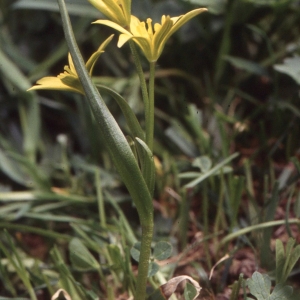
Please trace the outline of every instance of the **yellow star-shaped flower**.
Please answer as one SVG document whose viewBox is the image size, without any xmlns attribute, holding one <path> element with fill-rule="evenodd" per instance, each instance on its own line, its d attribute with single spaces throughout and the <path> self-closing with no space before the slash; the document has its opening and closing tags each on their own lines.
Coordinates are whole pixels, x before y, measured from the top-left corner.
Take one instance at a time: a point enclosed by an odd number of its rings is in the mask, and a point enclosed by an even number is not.
<svg viewBox="0 0 300 300">
<path fill-rule="evenodd" d="M 71 91 L 79 93 L 84 94 L 84 91 L 79 79 L 70 53 L 68 53 L 68 59 L 69 65 L 64 67 L 64 72 L 60 74 L 56 77 L 44 77 L 37 81 L 37 85 L 35 85 L 27 91 L 34 90 L 39 90 L 43 89 L 54 90 L 58 90 Z M 92 55 L 86 63 L 86 67 L 91 77 L 91 75 L 95 64 L 100 55 L 104 52 L 104 50 L 109 43 L 112 39 L 114 35 L 112 35 L 104 41 L 100 46 L 96 52 L 92 54 Z"/>
<path fill-rule="evenodd" d="M 149 17 L 147 20 L 147 25 L 145 22 L 141 22 L 137 17 L 131 15 L 129 30 L 127 30 L 118 24 L 109 20 L 98 20 L 93 23 L 97 24 L 102 24 L 111 27 L 115 29 L 121 33 L 118 43 L 118 47 L 120 47 L 129 40 L 131 39 L 139 46 L 149 62 L 153 62 L 157 61 L 161 54 L 167 41 L 173 33 L 174 33 L 187 22 L 194 17 L 203 12 L 208 10 L 205 8 L 200 8 L 191 11 L 184 15 L 176 17 L 172 17 L 163 15 L 161 20 L 161 24 L 157 23 L 152 26 L 152 21 Z"/>
<path fill-rule="evenodd" d="M 111 20 L 117 24 L 123 27 L 129 26 L 130 22 L 131 12 L 131 0 L 87 0 L 94 6 L 102 13 Z"/>
</svg>

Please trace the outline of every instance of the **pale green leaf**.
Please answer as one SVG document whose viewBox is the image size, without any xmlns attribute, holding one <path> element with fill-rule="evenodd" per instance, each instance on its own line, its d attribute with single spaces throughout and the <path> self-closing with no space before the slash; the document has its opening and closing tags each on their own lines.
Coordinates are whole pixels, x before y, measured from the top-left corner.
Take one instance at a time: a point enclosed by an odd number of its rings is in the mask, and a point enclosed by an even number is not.
<svg viewBox="0 0 300 300">
<path fill-rule="evenodd" d="M 300 56 L 296 55 L 294 57 L 290 58 L 286 58 L 283 63 L 284 64 L 280 64 L 274 65 L 274 69 L 278 71 L 286 74 L 292 78 L 300 85 Z"/>
<path fill-rule="evenodd" d="M 150 194 L 153 195 L 155 183 L 155 167 L 153 155 L 151 151 L 145 142 L 139 138 L 136 137 L 136 140 L 141 148 L 142 151 L 141 156 L 142 156 L 141 163 L 141 167 L 142 173 L 149 190 Z"/>
<path fill-rule="evenodd" d="M 192 166 L 200 168 L 201 172 L 204 173 L 210 170 L 212 165 L 212 163 L 211 159 L 207 156 L 204 155 L 204 156 L 197 157 L 192 163 Z"/>
<path fill-rule="evenodd" d="M 293 292 L 293 288 L 290 286 L 284 286 L 283 284 L 280 284 L 276 285 L 269 299 L 272 300 L 288 300 L 290 296 L 291 296 Z"/>
<path fill-rule="evenodd" d="M 153 257 L 158 260 L 164 260 L 170 257 L 172 252 L 172 247 L 170 243 L 163 241 L 159 241 L 161 242 L 156 243 L 153 253 Z"/>
<path fill-rule="evenodd" d="M 96 270 L 100 268 L 100 265 L 84 244 L 82 243 L 80 239 L 76 238 L 73 238 L 69 244 L 70 258 L 72 264 L 74 268 L 81 271 Z"/>
<path fill-rule="evenodd" d="M 252 279 L 247 279 L 247 284 L 251 294 L 256 297 L 257 300 L 289 300 L 291 295 L 292 295 L 293 291 L 292 287 L 281 284 L 276 285 L 274 289 L 270 295 L 271 285 L 271 281 L 268 275 L 263 275 L 258 272 L 256 272 L 252 275 Z"/>
<path fill-rule="evenodd" d="M 271 281 L 267 275 L 263 275 L 258 272 L 254 272 L 251 279 L 247 279 L 247 284 L 252 295 L 254 295 L 257 299 L 258 300 L 268 300 L 270 295 Z"/>
<path fill-rule="evenodd" d="M 184 290 L 184 296 L 185 300 L 191 300 L 195 299 L 195 298 L 197 295 L 197 291 L 194 285 L 188 282 L 187 283 Z"/>
<path fill-rule="evenodd" d="M 155 275 L 159 270 L 159 266 L 158 264 L 154 262 L 150 262 L 148 272 L 148 277 L 151 277 Z"/>
<path fill-rule="evenodd" d="M 68 12 L 73 15 L 75 15 L 87 17 L 97 18 L 101 16 L 100 12 L 87 2 L 88 1 L 82 0 L 66 0 L 66 4 L 68 8 Z M 14 3 L 13 7 L 16 9 L 31 9 L 53 11 L 57 12 L 59 9 L 56 0 L 20 0 L 15 3 Z"/>
<path fill-rule="evenodd" d="M 187 0 L 191 3 L 198 6 L 205 7 L 207 8 L 209 13 L 216 14 L 216 15 L 220 14 L 225 13 L 227 1 L 225 0 Z"/>
<path fill-rule="evenodd" d="M 267 74 L 266 70 L 260 65 L 257 63 L 252 61 L 237 57 L 230 56 L 226 55 L 225 57 L 224 55 L 224 59 L 231 63 L 233 66 L 237 68 L 248 72 L 252 74 L 261 75 L 266 76 Z"/>
<path fill-rule="evenodd" d="M 276 242 L 276 283 L 280 283 L 281 282 L 284 271 L 285 257 L 284 249 L 283 244 L 281 240 L 277 239 Z"/>
<path fill-rule="evenodd" d="M 135 261 L 139 262 L 140 254 L 141 244 L 142 243 L 138 242 L 134 244 L 130 250 L 130 253 L 132 257 Z"/>
</svg>

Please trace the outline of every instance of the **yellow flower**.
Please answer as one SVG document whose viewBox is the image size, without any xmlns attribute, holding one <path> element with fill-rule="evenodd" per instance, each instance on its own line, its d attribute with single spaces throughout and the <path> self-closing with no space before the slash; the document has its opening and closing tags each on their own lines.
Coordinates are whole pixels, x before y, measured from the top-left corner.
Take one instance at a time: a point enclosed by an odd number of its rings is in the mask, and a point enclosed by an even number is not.
<svg viewBox="0 0 300 300">
<path fill-rule="evenodd" d="M 147 26 L 145 22 L 141 22 L 137 17 L 131 15 L 130 28 L 127 30 L 121 26 L 114 22 L 107 20 L 98 20 L 93 23 L 102 24 L 113 28 L 117 30 L 121 33 L 118 43 L 118 47 L 120 47 L 129 40 L 131 39 L 139 46 L 149 62 L 153 62 L 157 61 L 163 50 L 166 43 L 170 36 L 178 30 L 182 26 L 191 19 L 201 13 L 207 10 L 206 8 L 200 8 L 191 11 L 184 15 L 176 17 L 172 17 L 163 15 L 161 20 L 161 24 L 158 23 L 154 24 L 154 29 L 152 26 L 152 21 L 149 17 L 147 20 Z"/>
<path fill-rule="evenodd" d="M 87 0 L 94 6 L 102 13 L 111 20 L 116 23 L 123 27 L 125 27 L 129 26 L 130 22 L 131 12 L 131 0 Z"/>
<path fill-rule="evenodd" d="M 69 65 L 64 67 L 64 73 L 59 74 L 57 77 L 44 77 L 37 81 L 37 85 L 34 86 L 27 90 L 38 90 L 42 89 L 71 91 L 79 93 L 84 94 L 84 91 L 79 79 L 70 53 L 68 53 L 68 59 Z M 113 37 L 112 35 L 104 41 L 100 46 L 96 52 L 92 54 L 92 55 L 86 63 L 86 67 L 91 77 L 91 75 L 95 64 L 100 55 L 104 52 L 104 50 Z"/>
</svg>

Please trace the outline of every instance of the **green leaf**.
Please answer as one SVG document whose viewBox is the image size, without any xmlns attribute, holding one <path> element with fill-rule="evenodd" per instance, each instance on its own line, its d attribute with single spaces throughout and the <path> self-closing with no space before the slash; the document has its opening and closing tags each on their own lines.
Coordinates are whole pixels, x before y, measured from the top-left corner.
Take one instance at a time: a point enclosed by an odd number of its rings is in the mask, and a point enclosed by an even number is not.
<svg viewBox="0 0 300 300">
<path fill-rule="evenodd" d="M 101 267 L 97 261 L 94 257 L 89 251 L 86 247 L 81 241 L 81 240 L 77 238 L 73 238 L 69 244 L 70 258 L 72 264 L 74 268 L 81 271 L 97 270 Z"/>
<path fill-rule="evenodd" d="M 20 166 L 21 165 L 12 159 L 0 148 L 0 168 L 2 171 L 4 173 L 13 180 L 18 183 L 25 186 L 28 186 L 28 176 L 26 179 L 26 176 Z"/>
<path fill-rule="evenodd" d="M 193 141 L 189 133 L 185 130 L 183 126 L 180 122 L 176 120 L 172 120 L 172 125 L 165 130 L 165 135 L 185 154 L 190 157 L 196 157 L 198 153 L 198 150 Z"/>
<path fill-rule="evenodd" d="M 141 244 L 142 243 L 138 242 L 134 244 L 130 250 L 130 253 L 132 257 L 135 261 L 139 262 L 140 254 Z"/>
<path fill-rule="evenodd" d="M 238 281 L 235 281 L 231 288 L 232 288 L 232 292 L 230 298 L 230 300 L 235 300 L 239 298 L 239 293 L 242 285 L 244 281 L 243 278 L 243 274 L 240 274 L 239 277 Z"/>
<path fill-rule="evenodd" d="M 300 85 L 300 56 L 296 55 L 292 58 L 288 58 L 284 59 L 284 63 L 282 64 L 280 64 L 274 65 L 274 69 L 278 71 L 286 74 L 292 78 Z"/>
<path fill-rule="evenodd" d="M 268 275 L 263 275 L 258 272 L 256 272 L 252 275 L 252 279 L 247 279 L 247 284 L 251 294 L 256 297 L 257 300 L 289 300 L 289 297 L 292 295 L 293 291 L 292 287 L 281 284 L 276 285 L 271 295 L 270 293 L 271 285 L 271 281 Z"/>
<path fill-rule="evenodd" d="M 108 245 L 107 248 L 109 252 L 111 260 L 112 260 L 113 265 L 112 267 L 114 270 L 122 268 L 124 259 L 123 258 L 120 251 L 120 248 L 116 245 L 110 244 L 112 245 Z"/>
<path fill-rule="evenodd" d="M 284 251 L 284 247 L 282 241 L 278 239 L 276 239 L 276 282 L 277 284 L 281 282 L 282 282 L 282 277 L 284 273 L 285 255 Z"/>
<path fill-rule="evenodd" d="M 118 93 L 112 89 L 106 86 L 99 84 L 95 85 L 100 89 L 100 91 L 108 94 L 112 97 L 113 97 L 122 111 L 123 114 L 125 118 L 127 124 L 132 134 L 132 138 L 136 138 L 137 137 L 142 140 L 144 140 L 145 139 L 143 130 L 142 129 L 136 116 L 131 108 L 125 99 Z"/>
<path fill-rule="evenodd" d="M 153 195 L 155 183 L 155 167 L 153 155 L 151 151 L 145 142 L 139 138 L 136 138 L 136 140 L 139 144 L 143 151 L 141 162 L 142 166 L 141 167 L 143 176 L 148 187 L 150 194 Z"/>
<path fill-rule="evenodd" d="M 203 6 L 208 8 L 208 12 L 214 14 L 218 15 L 219 14 L 225 13 L 227 1 L 225 0 L 188 0 L 188 2 L 198 6 Z"/>
<path fill-rule="evenodd" d="M 249 60 L 244 59 L 237 57 L 230 56 L 226 55 L 225 57 L 224 55 L 224 59 L 231 63 L 233 66 L 237 68 L 248 72 L 252 74 L 267 76 L 267 73 L 265 69 L 257 63 Z"/>
<path fill-rule="evenodd" d="M 193 284 L 192 284 L 188 282 L 185 287 L 184 292 L 184 299 L 187 300 L 192 300 L 196 297 L 197 293 L 197 291 Z"/>
<path fill-rule="evenodd" d="M 276 240 L 276 283 L 279 284 L 284 284 L 287 279 L 290 273 L 298 260 L 299 260 L 300 256 L 300 245 L 297 246 L 293 249 L 295 242 L 294 238 L 290 238 L 287 243 L 285 252 L 284 247 L 282 242 L 280 240 Z"/>
<path fill-rule="evenodd" d="M 300 245 L 297 245 L 294 249 L 291 255 L 289 260 L 289 264 L 286 271 L 287 271 L 288 276 L 289 275 L 295 265 L 296 264 L 300 257 Z"/>
<path fill-rule="evenodd" d="M 31 161 L 25 156 L 23 156 L 15 152 L 9 152 L 8 155 L 10 155 L 12 159 L 14 159 L 19 165 L 23 167 L 23 168 L 26 172 L 29 177 L 30 175 L 31 185 L 32 185 L 37 189 L 44 191 L 49 191 L 51 188 L 51 184 L 48 177 L 47 176 L 43 171 L 42 169 L 38 167 L 38 165 Z"/>
<path fill-rule="evenodd" d="M 246 2 L 250 2 L 256 5 L 265 6 L 278 6 L 284 4 L 286 4 L 294 0 L 243 0 Z"/>
<path fill-rule="evenodd" d="M 65 263 L 57 247 L 55 246 L 50 252 L 51 257 L 53 262 L 54 263 L 56 268 L 59 273 L 59 286 L 67 291 L 68 291 L 69 296 L 70 294 L 72 300 L 78 300 L 87 299 L 85 296 L 85 292 L 82 286 L 77 282 L 75 280 L 67 265 Z"/>
<path fill-rule="evenodd" d="M 162 261 L 160 260 L 164 260 L 170 257 L 172 252 L 172 246 L 170 243 L 162 241 L 161 241 L 157 243 L 156 244 L 154 248 L 153 254 L 153 258 Z"/>
<path fill-rule="evenodd" d="M 295 202 L 294 207 L 295 216 L 298 218 L 300 218 L 300 192 L 298 192 L 296 198 Z"/>
<path fill-rule="evenodd" d="M 235 158 L 239 155 L 239 153 L 235 153 L 233 154 L 212 168 L 207 172 L 204 174 L 199 174 L 201 175 L 197 178 L 193 180 L 184 186 L 186 188 L 192 188 L 194 187 L 204 180 L 210 176 L 214 175 L 215 173 L 219 171 L 229 162 Z"/>
<path fill-rule="evenodd" d="M 158 264 L 154 262 L 150 262 L 148 272 L 148 277 L 151 277 L 155 275 L 159 270 L 159 266 Z"/>
<path fill-rule="evenodd" d="M 270 297 L 270 300 L 288 300 L 289 298 L 293 293 L 293 288 L 290 286 L 284 286 L 283 284 L 279 284 L 277 285 L 276 285 Z"/>
<path fill-rule="evenodd" d="M 263 275 L 258 272 L 254 272 L 251 279 L 247 279 L 247 284 L 250 291 L 252 295 L 254 295 L 257 299 L 258 300 L 265 300 L 269 299 L 271 285 L 271 281 L 269 277 L 267 275 Z"/>
<path fill-rule="evenodd" d="M 66 3 L 69 13 L 75 15 L 87 17 L 88 16 L 94 18 L 99 18 L 100 12 L 87 2 L 88 1 L 82 0 L 67 0 Z M 59 11 L 58 5 L 56 0 L 38 0 L 40 1 L 32 0 L 20 0 L 15 3 L 14 3 L 13 7 L 16 9 L 35 9 L 40 10 L 55 11 L 55 12 Z"/>
<path fill-rule="evenodd" d="M 192 166 L 200 168 L 201 172 L 204 173 L 205 173 L 211 169 L 212 163 L 211 159 L 207 156 L 204 155 L 204 156 L 197 157 L 192 163 Z"/>
<path fill-rule="evenodd" d="M 0 49 L 0 71 L 9 82 L 13 85 L 13 89 L 18 89 L 20 98 L 19 106 L 20 116 L 22 129 L 24 134 L 24 143 L 23 145 L 24 151 L 32 162 L 35 158 L 35 152 L 38 142 L 39 144 L 40 124 L 40 119 L 38 99 L 34 92 L 28 93 L 23 93 L 31 87 L 31 83 L 28 79 L 22 72 L 16 64 Z"/>
</svg>

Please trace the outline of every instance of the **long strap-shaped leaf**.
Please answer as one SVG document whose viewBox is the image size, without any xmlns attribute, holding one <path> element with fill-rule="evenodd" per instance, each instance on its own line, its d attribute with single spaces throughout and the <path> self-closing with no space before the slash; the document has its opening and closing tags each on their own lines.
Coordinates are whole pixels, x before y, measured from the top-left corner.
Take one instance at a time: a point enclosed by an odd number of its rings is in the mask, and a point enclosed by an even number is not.
<svg viewBox="0 0 300 300">
<path fill-rule="evenodd" d="M 105 86 L 101 85 L 96 85 L 96 87 L 100 89 L 100 92 L 106 92 L 114 98 L 121 109 L 125 118 L 127 124 L 133 136 L 139 144 L 136 144 L 139 155 L 141 166 L 141 171 L 147 185 L 150 192 L 151 196 L 153 195 L 155 180 L 155 167 L 152 153 L 148 146 L 146 145 L 145 140 L 144 133 L 134 113 L 128 104 L 122 96 L 113 90 Z"/>
<path fill-rule="evenodd" d="M 144 133 L 140 125 L 136 116 L 132 110 L 129 105 L 122 96 L 112 89 L 103 85 L 97 83 L 96 87 L 99 88 L 101 93 L 103 92 L 108 94 L 113 97 L 122 111 L 123 114 L 125 118 L 127 124 L 130 130 L 133 135 L 133 138 L 137 137 L 144 141 L 145 140 Z"/>
<path fill-rule="evenodd" d="M 65 5 L 64 0 L 58 0 L 66 39 L 75 67 L 89 103 L 104 139 L 108 150 L 114 163 L 134 202 L 137 208 L 139 215 L 141 224 L 146 225 L 153 217 L 153 211 L 152 198 L 129 145 L 125 137 L 120 128 L 108 109 L 97 89 L 92 82 L 90 77 L 85 67 L 85 65 L 79 50 L 73 33 L 70 20 Z"/>
</svg>

